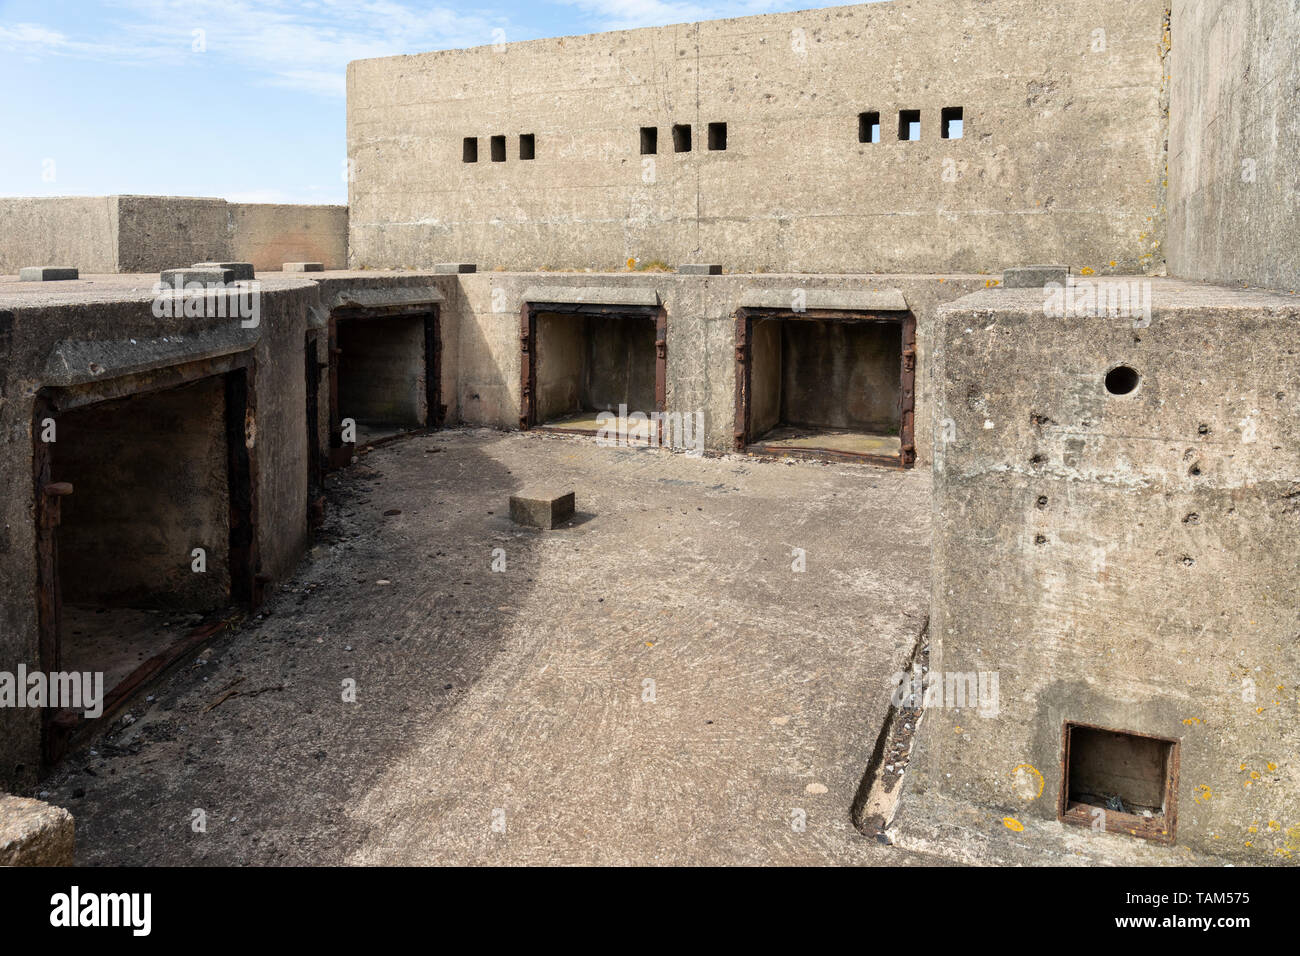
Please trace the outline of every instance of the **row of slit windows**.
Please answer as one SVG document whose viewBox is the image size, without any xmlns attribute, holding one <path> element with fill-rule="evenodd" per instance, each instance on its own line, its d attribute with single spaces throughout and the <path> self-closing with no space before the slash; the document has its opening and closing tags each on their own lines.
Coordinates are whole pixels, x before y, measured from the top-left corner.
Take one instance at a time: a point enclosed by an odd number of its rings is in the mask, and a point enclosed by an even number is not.
<svg viewBox="0 0 1300 956">
<path fill-rule="evenodd" d="M 671 129 L 673 151 L 678 153 L 691 152 L 693 147 L 691 124 L 674 124 Z M 723 122 L 709 122 L 707 126 L 707 149 L 714 151 L 723 151 L 727 149 L 727 124 Z M 642 155 L 658 154 L 658 127 L 640 127 L 640 151 Z"/>
<path fill-rule="evenodd" d="M 940 113 L 940 134 L 942 139 L 961 139 L 964 134 L 964 116 L 962 107 L 944 107 Z M 921 110 L 898 110 L 898 141 L 920 141 L 922 127 Z M 859 113 L 858 138 L 859 143 L 877 143 L 881 141 L 881 114 L 877 111 Z"/>
<path fill-rule="evenodd" d="M 519 160 L 534 160 L 536 156 L 536 143 L 535 134 L 519 134 L 518 139 L 517 155 Z M 490 158 L 492 162 L 505 162 L 507 158 L 507 137 L 503 135 L 494 135 L 489 138 Z M 464 137 L 462 157 L 464 163 L 475 163 L 479 161 L 479 139 L 475 137 Z"/>
<path fill-rule="evenodd" d="M 940 114 L 940 134 L 942 139 L 961 139 L 964 134 L 964 112 L 962 107 L 944 107 Z M 898 141 L 920 141 L 922 125 L 920 110 L 903 109 L 898 111 Z M 877 110 L 858 114 L 858 142 L 863 143 L 877 143 L 881 141 L 881 115 Z M 691 152 L 693 147 L 692 128 L 690 124 L 676 124 L 671 127 L 672 150 L 679 153 Z M 707 125 L 707 148 L 712 151 L 725 151 L 727 147 L 727 123 L 710 121 Z M 643 156 L 659 153 L 659 128 L 652 126 L 640 127 L 640 151 Z M 505 162 L 507 158 L 507 136 L 494 134 L 488 139 L 491 162 Z M 533 160 L 536 156 L 535 134 L 520 134 L 518 138 L 518 159 Z M 466 136 L 463 141 L 463 163 L 475 163 L 479 161 L 479 138 Z"/>
</svg>

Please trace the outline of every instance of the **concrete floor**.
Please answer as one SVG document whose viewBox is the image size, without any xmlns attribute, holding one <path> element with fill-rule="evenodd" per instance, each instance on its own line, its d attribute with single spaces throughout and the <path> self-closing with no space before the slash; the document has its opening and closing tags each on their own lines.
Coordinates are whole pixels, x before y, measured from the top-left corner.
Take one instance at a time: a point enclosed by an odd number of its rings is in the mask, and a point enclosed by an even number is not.
<svg viewBox="0 0 1300 956">
<path fill-rule="evenodd" d="M 901 438 L 897 435 L 889 435 L 843 429 L 780 425 L 763 434 L 754 444 L 762 447 L 765 452 L 778 453 L 783 450 L 798 451 L 829 450 L 834 452 L 885 457 L 901 457 Z"/>
<path fill-rule="evenodd" d="M 130 608 L 106 608 L 66 604 L 62 607 L 62 668 L 66 670 L 103 672 L 105 691 L 111 690 L 149 659 L 184 637 L 190 629 L 202 621 L 203 614 Z"/>
<path fill-rule="evenodd" d="M 159 683 L 106 736 L 70 758 L 39 789 L 77 817 L 78 861 L 91 864 L 456 863 L 912 864 L 925 859 L 859 835 L 848 812 L 888 708 L 890 679 L 910 654 L 925 620 L 929 537 L 928 474 L 856 465 L 695 458 L 654 449 L 599 448 L 591 439 L 478 430 L 418 436 L 366 452 L 358 464 L 330 478 L 328 517 L 311 554 L 256 618 Z M 506 518 L 509 492 L 541 480 L 575 488 L 579 514 L 569 526 L 549 533 L 519 530 Z M 792 572 L 793 548 L 806 549 L 806 572 Z M 506 571 L 491 571 L 495 548 L 504 549 Z M 341 700 L 348 679 L 356 680 L 356 704 Z M 199 809 L 207 816 L 205 834 L 190 826 Z"/>
</svg>

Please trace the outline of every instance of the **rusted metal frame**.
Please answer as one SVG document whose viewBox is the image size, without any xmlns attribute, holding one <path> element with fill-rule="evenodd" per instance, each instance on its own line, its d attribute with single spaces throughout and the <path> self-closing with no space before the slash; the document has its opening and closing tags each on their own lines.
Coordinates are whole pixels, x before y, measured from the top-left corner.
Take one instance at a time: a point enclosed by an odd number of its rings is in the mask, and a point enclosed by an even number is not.
<svg viewBox="0 0 1300 956">
<path fill-rule="evenodd" d="M 323 471 L 320 450 L 319 415 L 321 376 L 322 364 L 319 359 L 320 330 L 310 330 L 305 334 L 304 371 L 306 395 L 306 420 L 308 443 L 308 505 L 310 514 L 311 503 L 323 487 Z"/>
<path fill-rule="evenodd" d="M 338 456 L 336 450 L 342 447 L 341 434 L 339 430 L 340 413 L 339 406 L 338 357 L 341 353 L 338 343 L 337 319 L 332 311 L 327 322 L 327 359 L 329 370 L 328 400 L 330 463 L 330 467 L 336 467 L 335 460 Z"/>
<path fill-rule="evenodd" d="M 445 420 L 446 406 L 441 403 L 441 386 L 442 342 L 440 334 L 440 317 L 439 308 L 435 305 L 426 312 L 424 320 L 425 356 L 426 427 L 432 428 L 442 425 Z"/>
<path fill-rule="evenodd" d="M 655 394 L 656 410 L 662 413 L 667 411 L 667 318 L 666 309 L 661 305 L 657 310 L 655 317 Z"/>
<path fill-rule="evenodd" d="M 225 423 L 227 446 L 227 468 L 229 503 L 229 538 L 228 564 L 230 571 L 230 597 L 235 603 L 257 608 L 262 602 L 266 576 L 261 574 L 257 540 L 257 481 L 256 398 L 252 367 L 228 373 L 225 377 Z"/>
<path fill-rule="evenodd" d="M 750 391 L 752 364 L 752 318 L 749 310 L 743 308 L 737 310 L 735 318 L 735 418 L 733 438 L 736 452 L 744 452 L 749 442 L 751 425 Z"/>
<path fill-rule="evenodd" d="M 525 302 L 521 304 L 520 319 L 521 374 L 520 411 L 519 425 L 521 430 L 528 430 L 535 425 L 535 406 L 533 388 L 536 378 L 536 313 L 531 303 Z"/>
<path fill-rule="evenodd" d="M 916 459 L 915 434 L 915 388 L 917 357 L 916 320 L 913 313 L 908 312 L 902 323 L 902 365 L 900 379 L 900 453 L 901 463 L 904 468 L 913 467 Z"/>
<path fill-rule="evenodd" d="M 1139 733 L 1080 722 L 1067 721 L 1063 724 L 1060 769 L 1061 786 L 1057 804 L 1057 818 L 1064 823 L 1092 828 L 1094 822 L 1093 811 L 1097 808 L 1089 804 L 1071 804 L 1069 797 L 1069 775 L 1071 732 L 1075 727 L 1157 741 L 1170 745 L 1164 790 L 1164 811 L 1160 816 L 1149 819 L 1139 815 L 1107 810 L 1104 817 L 1105 831 L 1133 836 L 1156 843 L 1171 844 L 1175 842 L 1177 819 L 1177 798 L 1180 774 L 1180 740 L 1159 735 Z"/>
</svg>

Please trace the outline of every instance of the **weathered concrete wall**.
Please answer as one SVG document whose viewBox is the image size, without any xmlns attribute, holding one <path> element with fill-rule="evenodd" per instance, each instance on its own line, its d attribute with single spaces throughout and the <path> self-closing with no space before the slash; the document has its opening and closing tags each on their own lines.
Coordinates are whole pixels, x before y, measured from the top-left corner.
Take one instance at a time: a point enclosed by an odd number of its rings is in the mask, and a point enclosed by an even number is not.
<svg viewBox="0 0 1300 956">
<path fill-rule="evenodd" d="M 609 274 L 542 273 L 480 273 L 456 277 L 458 292 L 449 299 L 447 312 L 454 313 L 459 330 L 458 379 L 460 419 L 466 422 L 511 428 L 518 427 L 520 378 L 519 314 L 525 290 L 531 288 L 653 289 L 667 312 L 667 403 L 669 411 L 705 411 L 707 448 L 719 452 L 733 451 L 735 412 L 735 313 L 751 295 L 776 293 L 787 302 L 797 288 L 810 295 L 900 289 L 917 318 L 918 362 L 916 419 L 918 464 L 929 463 L 930 322 L 935 306 L 985 286 L 990 280 L 980 276 L 927 276 L 903 275 L 836 276 L 749 275 L 698 276 L 637 272 Z"/>
<path fill-rule="evenodd" d="M 231 237 L 228 206 L 224 200 L 182 197 L 116 196 L 118 204 L 118 260 L 114 271 L 124 273 L 145 273 L 186 266 L 203 261 L 231 261 Z"/>
<path fill-rule="evenodd" d="M 900 410 L 902 337 L 900 323 L 849 323 L 829 321 L 797 321 L 783 323 L 783 341 L 781 417 L 786 423 L 881 432 L 900 429 Z"/>
<path fill-rule="evenodd" d="M 761 320 L 753 323 L 751 353 L 751 437 L 760 436 L 777 425 L 781 418 L 783 373 L 782 358 L 782 328 L 784 324 L 781 320 Z"/>
<path fill-rule="evenodd" d="M 542 313 L 537 316 L 537 415 L 539 424 L 581 409 L 586 366 L 585 317 L 572 314 Z"/>
<path fill-rule="evenodd" d="M 340 413 L 363 424 L 419 426 L 427 421 L 424 320 L 418 316 L 341 319 L 337 324 L 339 395 Z"/>
<path fill-rule="evenodd" d="M 488 268 L 619 268 L 631 257 L 668 262 L 719 261 L 736 271 L 885 273 L 995 270 L 1026 261 L 1059 261 L 1103 271 L 1142 272 L 1162 269 L 1165 114 L 1162 102 L 1165 0 L 1044 4 L 1031 0 L 896 0 L 887 2 L 353 62 L 348 71 L 348 150 L 356 176 L 350 187 L 350 252 L 353 267 L 426 267 L 437 261 L 475 261 Z M 964 137 L 940 138 L 940 110 L 964 108 Z M 860 144 L 857 119 L 864 110 L 880 112 L 881 141 Z M 899 110 L 921 111 L 921 140 L 898 141 Z M 692 125 L 692 152 L 672 152 L 672 124 Z M 726 151 L 707 149 L 707 124 L 727 123 Z M 658 128 L 658 155 L 641 156 L 640 129 Z M 488 146 L 492 135 L 506 136 L 506 161 L 492 162 Z M 535 134 L 536 159 L 519 159 L 519 134 Z M 479 139 L 479 162 L 461 161 L 465 137 Z"/>
<path fill-rule="evenodd" d="M 260 271 L 279 271 L 285 261 L 319 261 L 332 270 L 346 265 L 347 207 L 329 205 L 237 204 L 218 199 L 126 195 L 109 197 L 0 199 L 0 275 L 17 273 L 20 268 L 31 265 L 65 265 L 77 267 L 84 274 L 154 272 L 204 261 L 250 261 Z"/>
<path fill-rule="evenodd" d="M 63 600 L 70 603 L 208 609 L 222 606 L 229 598 L 229 501 L 224 383 L 215 376 L 183 387 L 88 406 L 59 415 L 59 433 L 51 451 L 51 479 L 70 482 L 76 491 L 61 504 L 59 553 Z M 191 551 L 200 546 L 208 556 L 206 573 L 196 574 L 191 571 Z"/>
<path fill-rule="evenodd" d="M 1300 96 L 1300 0 L 1173 0 L 1173 33 L 1169 175 L 1169 270 L 1171 275 L 1290 291 L 1300 288 L 1300 244 L 1297 240 L 1297 198 L 1300 194 L 1300 126 L 1295 119 Z"/>
<path fill-rule="evenodd" d="M 56 265 L 78 267 L 85 273 L 109 273 L 117 270 L 117 197 L 63 198 L 0 198 L 0 275 L 16 275 L 22 267 L 35 265 Z"/>
<path fill-rule="evenodd" d="M 588 348 L 589 364 L 584 401 L 590 409 L 617 411 L 620 405 L 626 404 L 629 410 L 647 412 L 655 410 L 655 321 L 648 317 L 593 317 L 588 324 L 590 339 Z"/>
<path fill-rule="evenodd" d="M 258 271 L 279 271 L 285 262 L 321 262 L 327 270 L 345 269 L 347 265 L 347 207 L 341 205 L 247 204 L 229 204 L 231 227 L 231 261 L 252 262 Z"/>
<path fill-rule="evenodd" d="M 1199 852 L 1253 862 L 1292 862 L 1300 848 L 1300 782 L 1297 680 L 1300 676 L 1300 582 L 1293 559 L 1300 534 L 1300 371 L 1293 356 L 1300 307 L 1295 298 L 1154 279 L 1152 317 L 1048 317 L 1042 291 L 985 290 L 938 310 L 935 419 L 950 422 L 935 455 L 931 672 L 997 672 L 999 688 L 997 716 L 979 716 L 973 707 L 931 706 L 925 713 L 921 763 L 913 763 L 911 800 L 932 789 L 985 809 L 987 831 L 1004 833 L 1002 816 L 1054 820 L 1062 779 L 1062 729 L 1066 720 L 1182 741 L 1176 841 Z M 1121 362 L 1140 373 L 1139 387 L 1128 395 L 1109 394 L 1103 380 Z"/>
</svg>

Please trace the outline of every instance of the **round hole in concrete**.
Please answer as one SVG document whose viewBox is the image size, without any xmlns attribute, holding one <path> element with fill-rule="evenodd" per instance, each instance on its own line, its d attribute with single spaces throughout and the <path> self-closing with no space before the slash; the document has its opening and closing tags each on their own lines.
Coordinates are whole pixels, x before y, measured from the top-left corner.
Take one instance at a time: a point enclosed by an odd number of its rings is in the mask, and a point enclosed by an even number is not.
<svg viewBox="0 0 1300 956">
<path fill-rule="evenodd" d="M 1112 369 L 1106 374 L 1104 382 L 1106 390 L 1113 395 L 1126 395 L 1132 393 L 1138 386 L 1140 379 L 1138 372 L 1130 366 L 1120 365 Z"/>
</svg>

